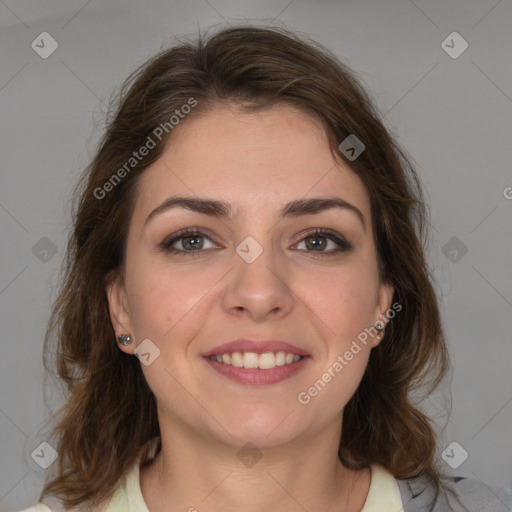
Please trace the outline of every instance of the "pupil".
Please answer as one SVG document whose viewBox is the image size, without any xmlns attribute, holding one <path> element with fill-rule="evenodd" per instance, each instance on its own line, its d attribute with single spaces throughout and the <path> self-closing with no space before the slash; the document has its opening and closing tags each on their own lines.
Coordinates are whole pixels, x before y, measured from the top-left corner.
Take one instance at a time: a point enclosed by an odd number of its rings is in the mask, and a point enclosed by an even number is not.
<svg viewBox="0 0 512 512">
<path fill-rule="evenodd" d="M 201 237 L 195 236 L 191 237 L 185 237 L 184 242 L 185 248 L 188 248 L 195 249 L 201 246 L 202 246 L 202 242 Z"/>
<path fill-rule="evenodd" d="M 324 239 L 320 237 L 312 237 L 307 239 L 306 244 L 309 248 L 311 248 L 316 249 L 325 247 L 325 243 L 326 243 Z"/>
</svg>

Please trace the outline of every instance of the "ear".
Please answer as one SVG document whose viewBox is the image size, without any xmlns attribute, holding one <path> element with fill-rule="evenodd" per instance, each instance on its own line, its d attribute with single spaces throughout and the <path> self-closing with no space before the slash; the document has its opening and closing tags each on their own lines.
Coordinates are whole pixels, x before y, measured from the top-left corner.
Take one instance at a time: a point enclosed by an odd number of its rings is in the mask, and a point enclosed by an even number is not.
<svg viewBox="0 0 512 512">
<path fill-rule="evenodd" d="M 374 325 L 380 324 L 384 328 L 372 338 L 372 348 L 378 345 L 384 336 L 387 323 L 390 317 L 389 317 L 388 313 L 391 308 L 394 291 L 394 288 L 390 282 L 381 282 L 376 307 L 374 321 Z"/>
<path fill-rule="evenodd" d="M 133 336 L 133 325 L 129 308 L 126 291 L 122 277 L 118 273 L 109 279 L 105 289 L 109 306 L 110 317 L 117 341 L 117 337 L 122 334 L 128 334 Z M 125 346 L 118 343 L 119 348 L 124 352 L 132 355 L 136 347 L 134 342 L 129 345 Z"/>
</svg>

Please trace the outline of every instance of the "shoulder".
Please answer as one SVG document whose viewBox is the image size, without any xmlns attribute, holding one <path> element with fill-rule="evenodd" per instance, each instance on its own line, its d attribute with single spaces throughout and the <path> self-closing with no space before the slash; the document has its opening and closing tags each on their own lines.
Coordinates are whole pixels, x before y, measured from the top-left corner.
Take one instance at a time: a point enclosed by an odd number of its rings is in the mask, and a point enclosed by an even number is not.
<svg viewBox="0 0 512 512">
<path fill-rule="evenodd" d="M 423 476 L 412 479 L 397 480 L 404 506 L 404 512 L 465 512 L 469 509 L 473 512 L 510 512 L 512 508 L 512 488 L 503 488 L 491 487 L 478 480 L 461 477 L 447 477 L 442 479 L 443 489 L 436 497 L 434 485 Z"/>
<path fill-rule="evenodd" d="M 24 509 L 18 512 L 84 512 L 82 508 L 74 508 L 70 509 L 65 507 L 60 501 L 56 499 L 48 496 L 45 500 L 46 504 L 40 501 L 35 505 L 31 507 Z M 105 502 L 100 505 L 92 508 L 89 508 L 90 512 L 106 512 L 108 504 L 108 502 Z"/>
<path fill-rule="evenodd" d="M 48 506 L 41 503 L 37 503 L 37 504 L 31 507 L 24 509 L 18 512 L 52 512 L 52 511 Z"/>
<path fill-rule="evenodd" d="M 479 480 L 468 478 L 454 477 L 446 480 L 446 486 L 448 490 L 448 499 L 453 505 L 455 511 L 464 510 L 469 506 L 476 512 L 482 511 L 487 512 L 510 512 L 512 509 L 512 488 L 499 488 L 487 485 Z M 462 502 L 463 508 L 458 504 Z"/>
<path fill-rule="evenodd" d="M 139 452 L 136 462 L 128 469 L 126 473 L 120 480 L 117 487 L 113 492 L 112 496 L 100 504 L 92 508 L 86 509 L 92 512 L 149 512 L 145 504 L 140 487 L 139 472 L 139 465 L 153 459 L 160 448 L 160 437 L 155 437 L 143 446 Z M 39 502 L 34 506 L 18 511 L 21 512 L 83 512 L 83 508 L 66 509 L 61 501 L 51 496 L 43 498 L 45 503 Z"/>
</svg>

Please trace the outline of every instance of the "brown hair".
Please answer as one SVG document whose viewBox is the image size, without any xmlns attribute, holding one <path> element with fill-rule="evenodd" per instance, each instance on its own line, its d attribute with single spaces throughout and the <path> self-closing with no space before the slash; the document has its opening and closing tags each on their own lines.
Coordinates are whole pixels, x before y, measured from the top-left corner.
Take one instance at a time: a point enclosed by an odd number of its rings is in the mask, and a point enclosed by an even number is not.
<svg viewBox="0 0 512 512">
<path fill-rule="evenodd" d="M 169 119 L 185 105 L 196 102 L 190 117 L 227 101 L 238 103 L 244 109 L 254 110 L 285 102 L 312 114 L 323 123 L 333 156 L 343 159 L 337 146 L 352 133 L 365 144 L 365 150 L 356 160 L 347 162 L 361 179 L 369 192 L 381 278 L 394 286 L 394 301 L 403 306 L 398 318 L 388 323 L 382 342 L 372 350 L 364 377 L 345 409 L 339 455 L 345 465 L 356 470 L 379 462 L 399 479 L 425 475 L 440 489 L 440 476 L 435 460 L 436 438 L 431 420 L 412 403 L 411 391 L 427 387 L 427 394 L 441 382 L 449 363 L 435 292 L 430 280 L 424 254 L 427 231 L 427 213 L 418 179 L 411 163 L 380 120 L 370 99 L 353 72 L 322 46 L 281 29 L 241 27 L 222 30 L 205 40 L 201 36 L 193 43 L 186 41 L 157 54 L 131 75 L 120 90 L 95 157 L 84 173 L 76 196 L 73 232 L 69 240 L 64 281 L 53 310 L 45 343 L 45 355 L 50 354 L 49 339 L 56 339 L 56 364 L 58 375 L 66 385 L 67 397 L 54 428 L 58 453 L 58 474 L 44 486 L 42 496 L 57 495 L 68 508 L 87 502 L 96 504 L 107 498 L 136 459 L 140 449 L 159 433 L 155 399 L 144 378 L 138 359 L 119 351 L 111 323 L 104 286 L 122 266 L 127 232 L 136 194 L 137 177 L 160 156 L 166 137 L 157 140 L 155 129 L 164 125 L 172 135 Z M 146 144 L 149 136 L 156 144 L 143 159 L 126 168 L 134 151 Z M 115 174 L 123 179 L 112 181 Z"/>
</svg>

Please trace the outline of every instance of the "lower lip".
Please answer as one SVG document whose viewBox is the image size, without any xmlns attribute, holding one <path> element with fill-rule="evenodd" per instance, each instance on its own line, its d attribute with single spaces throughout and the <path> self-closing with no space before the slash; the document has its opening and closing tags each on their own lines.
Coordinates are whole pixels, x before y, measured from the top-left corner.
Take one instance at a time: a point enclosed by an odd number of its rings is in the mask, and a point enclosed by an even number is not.
<svg viewBox="0 0 512 512">
<path fill-rule="evenodd" d="M 299 361 L 281 366 L 276 366 L 271 369 L 250 369 L 242 367 L 236 367 L 231 365 L 220 363 L 204 356 L 204 359 L 213 369 L 225 376 L 241 384 L 252 385 L 268 385 L 277 383 L 286 380 L 303 368 L 310 358 L 309 356 L 304 356 Z"/>
</svg>

